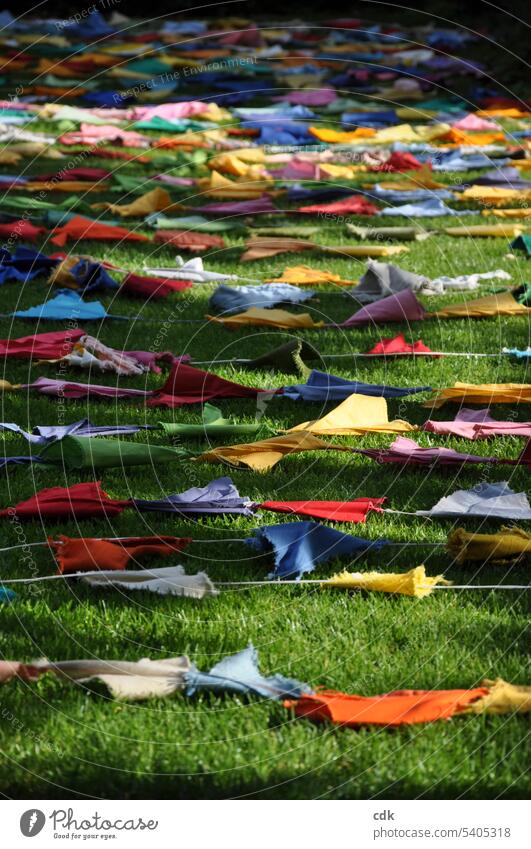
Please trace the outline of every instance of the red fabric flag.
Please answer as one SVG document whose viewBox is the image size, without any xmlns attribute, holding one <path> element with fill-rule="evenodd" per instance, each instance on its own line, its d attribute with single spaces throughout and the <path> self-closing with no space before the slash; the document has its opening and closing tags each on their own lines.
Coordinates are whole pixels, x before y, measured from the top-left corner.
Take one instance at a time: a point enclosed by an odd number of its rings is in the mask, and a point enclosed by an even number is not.
<svg viewBox="0 0 531 849">
<path fill-rule="evenodd" d="M 293 708 L 297 717 L 304 717 L 317 721 L 327 720 L 339 725 L 354 727 L 368 724 L 391 726 L 429 722 L 450 718 L 476 700 L 487 695 L 489 691 L 485 686 L 468 690 L 400 690 L 372 697 L 366 697 L 333 691 L 324 691 L 311 695 L 303 695 L 299 700 L 284 701 L 284 707 Z"/>
<path fill-rule="evenodd" d="M 66 169 L 55 173 L 39 174 L 34 177 L 32 181 L 39 182 L 47 182 L 52 180 L 55 182 L 67 180 L 77 180 L 94 182 L 109 179 L 113 172 L 101 168 L 83 167 L 78 168 Z"/>
<path fill-rule="evenodd" d="M 174 247 L 194 252 L 199 252 L 208 250 L 212 248 L 226 248 L 226 243 L 222 237 L 205 233 L 191 231 L 171 230 L 162 230 L 155 233 L 153 241 L 157 244 L 168 244 Z"/>
<path fill-rule="evenodd" d="M 164 557 L 181 551 L 191 542 L 191 538 L 182 538 L 171 536 L 160 536 L 132 538 L 121 540 L 90 538 L 71 538 L 60 535 L 57 540 L 47 539 L 57 561 L 59 574 L 64 574 L 101 569 L 110 570 L 124 570 L 131 559 L 137 560 L 141 555 L 150 555 Z"/>
<path fill-rule="evenodd" d="M 9 240 L 19 238 L 30 241 L 35 241 L 37 237 L 44 235 L 47 231 L 42 227 L 35 227 L 30 221 L 23 219 L 7 223 L 0 224 L 0 237 L 4 237 Z"/>
<path fill-rule="evenodd" d="M 368 324 L 376 324 L 390 322 L 406 322 L 424 320 L 428 315 L 414 293 L 411 289 L 404 289 L 398 293 L 394 294 L 363 307 L 342 323 L 334 326 L 341 327 L 347 327 Z"/>
<path fill-rule="evenodd" d="M 403 172 L 415 170 L 421 170 L 426 166 L 431 169 L 431 163 L 422 163 L 409 152 L 394 151 L 386 162 L 368 169 L 373 172 Z"/>
<path fill-rule="evenodd" d="M 182 291 L 189 288 L 194 284 L 191 281 L 176 279 L 153 277 L 147 277 L 129 273 L 122 282 L 120 292 L 129 295 L 137 296 L 145 298 L 161 299 L 166 297 L 173 292 Z"/>
<path fill-rule="evenodd" d="M 181 363 L 175 364 L 166 382 L 146 403 L 150 406 L 166 406 L 171 408 L 180 406 L 184 404 L 203 403 L 215 398 L 233 398 L 237 397 L 256 398 L 260 390 L 235 383 L 208 372 Z"/>
<path fill-rule="evenodd" d="M 129 500 L 113 500 L 102 489 L 99 481 L 85 483 L 76 484 L 66 488 L 58 487 L 43 489 L 27 500 L 16 505 L 0 511 L 0 517 L 35 518 L 47 517 L 62 518 L 112 517 L 118 515 L 126 507 L 133 503 Z"/>
<path fill-rule="evenodd" d="M 383 356 L 395 354 L 408 353 L 431 352 L 431 349 L 424 344 L 422 340 L 418 340 L 412 344 L 405 341 L 405 335 L 401 333 L 391 338 L 385 338 L 381 340 L 369 350 L 365 353 L 376 355 L 383 355 Z"/>
<path fill-rule="evenodd" d="M 384 498 L 360 498 L 349 502 L 331 501 L 290 501 L 284 502 L 268 501 L 261 503 L 258 507 L 276 512 L 307 516 L 341 522 L 365 523 L 368 511 L 382 512 L 382 505 L 388 499 Z"/>
<path fill-rule="evenodd" d="M 150 241 L 148 237 L 144 235 L 132 232 L 122 227 L 108 225 L 79 216 L 75 216 L 64 225 L 54 230 L 54 234 L 50 241 L 54 244 L 61 246 L 65 245 L 69 239 L 75 240 L 88 239 L 114 241 L 128 240 L 141 241 Z"/>
<path fill-rule="evenodd" d="M 0 340 L 0 356 L 27 359 L 39 358 L 44 359 L 58 359 L 71 353 L 75 343 L 87 333 L 81 329 L 56 332 L 51 332 L 10 339 Z"/>
<path fill-rule="evenodd" d="M 320 213 L 345 214 L 373 215 L 377 213 L 379 208 L 369 201 L 364 197 L 360 195 L 353 195 L 342 200 L 326 204 L 316 204 L 307 206 L 299 207 L 297 211 L 301 213 L 314 214 Z"/>
</svg>

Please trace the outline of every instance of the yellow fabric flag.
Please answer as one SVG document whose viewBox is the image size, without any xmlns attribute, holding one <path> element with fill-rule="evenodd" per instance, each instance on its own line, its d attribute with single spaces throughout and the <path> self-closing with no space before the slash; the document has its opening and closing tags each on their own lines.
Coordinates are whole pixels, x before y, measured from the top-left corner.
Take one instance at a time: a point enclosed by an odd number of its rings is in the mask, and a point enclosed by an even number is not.
<svg viewBox="0 0 531 849">
<path fill-rule="evenodd" d="M 8 381 L 4 379 L 0 379 L 0 392 L 4 392 L 15 391 L 21 388 L 21 384 L 12 384 Z"/>
<path fill-rule="evenodd" d="M 431 577 L 426 575 L 424 565 L 420 565 L 404 573 L 380 573 L 376 571 L 351 573 L 344 571 L 336 574 L 330 579 L 323 582 L 322 587 L 334 587 L 342 589 L 358 589 L 395 594 L 401 594 L 418 598 L 422 598 L 430 594 L 436 585 L 452 585 L 449 581 L 445 580 L 442 575 Z"/>
<path fill-rule="evenodd" d="M 209 169 L 222 173 L 230 174 L 237 177 L 248 177 L 259 180 L 265 178 L 262 166 L 258 163 L 251 163 L 245 162 L 234 153 L 221 153 L 209 160 L 207 164 Z"/>
<path fill-rule="evenodd" d="M 279 309 L 268 309 L 253 307 L 242 313 L 226 317 L 220 317 L 212 316 L 207 314 L 206 318 L 210 321 L 232 328 L 244 325 L 264 326 L 275 327 L 286 329 L 294 328 L 301 329 L 314 329 L 324 327 L 324 321 L 314 322 L 309 313 L 295 314 L 289 313 L 288 311 Z"/>
<path fill-rule="evenodd" d="M 271 179 L 267 180 L 263 176 L 258 179 L 245 179 L 240 182 L 233 181 L 225 177 L 217 171 L 213 170 L 209 178 L 203 178 L 198 181 L 199 188 L 205 195 L 222 199 L 255 199 L 260 197 L 265 191 L 271 187 Z"/>
<path fill-rule="evenodd" d="M 520 207 L 522 208 L 500 209 L 487 209 L 481 211 L 481 215 L 486 216 L 493 215 L 500 218 L 526 218 L 531 217 L 531 207 Z"/>
<path fill-rule="evenodd" d="M 434 400 L 424 402 L 423 407 L 438 408 L 449 402 L 457 403 L 465 405 L 469 403 L 482 405 L 486 407 L 493 404 L 502 403 L 531 403 L 531 384 L 469 384 L 457 382 L 454 386 L 437 391 Z"/>
<path fill-rule="evenodd" d="M 510 291 L 505 291 L 469 301 L 459 304 L 453 304 L 429 315 L 439 318 L 482 318 L 496 316 L 531 315 L 531 309 L 518 302 Z"/>
<path fill-rule="evenodd" d="M 328 435 L 363 435 L 370 432 L 393 433 L 415 432 L 419 428 L 403 420 L 388 421 L 387 399 L 380 397 L 374 397 L 353 393 L 340 404 L 321 419 L 305 422 L 290 428 L 288 432 L 304 431 L 317 434 Z"/>
<path fill-rule="evenodd" d="M 460 713 L 488 714 L 501 715 L 511 713 L 528 713 L 531 709 L 531 687 L 511 684 L 498 677 L 495 681 L 487 680 L 483 681 L 481 685 L 489 688 L 489 693 L 466 706 Z"/>
<path fill-rule="evenodd" d="M 359 280 L 343 280 L 339 275 L 319 269 L 315 269 L 305 265 L 286 267 L 280 277 L 267 279 L 263 282 L 268 283 L 287 283 L 295 285 L 316 285 L 330 283 L 342 286 L 350 286 L 359 284 Z"/>
<path fill-rule="evenodd" d="M 491 187 L 474 185 L 460 193 L 455 194 L 456 199 L 462 201 L 474 201 L 504 206 L 507 202 L 517 200 L 528 201 L 531 196 L 531 190 L 521 190 L 509 189 L 493 186 Z"/>
<path fill-rule="evenodd" d="M 153 212 L 170 211 L 176 211 L 182 209 L 182 205 L 172 203 L 171 197 L 167 191 L 158 187 L 135 199 L 135 200 L 128 204 L 116 204 L 109 202 L 99 203 L 91 205 L 93 209 L 106 209 L 123 217 L 142 217 L 148 215 Z"/>
<path fill-rule="evenodd" d="M 491 225 L 473 225 L 461 227 L 452 227 L 444 228 L 444 234 L 457 237 L 492 237 L 513 238 L 519 235 L 523 232 L 528 229 L 525 225 L 499 224 Z"/>
<path fill-rule="evenodd" d="M 326 450 L 351 451 L 346 447 L 334 445 L 323 441 L 306 432 L 302 432 L 289 436 L 281 436 L 263 440 L 253 443 L 216 447 L 193 459 L 199 461 L 217 463 L 223 462 L 238 468 L 247 468 L 260 472 L 266 472 L 275 466 L 286 455 L 305 451 Z"/>
<path fill-rule="evenodd" d="M 519 559 L 522 555 L 531 551 L 531 535 L 520 528 L 503 526 L 497 534 L 488 534 L 470 533 L 459 527 L 448 535 L 446 547 L 457 563 L 463 563 L 469 561 L 477 561 L 495 563 L 511 562 Z"/>
</svg>

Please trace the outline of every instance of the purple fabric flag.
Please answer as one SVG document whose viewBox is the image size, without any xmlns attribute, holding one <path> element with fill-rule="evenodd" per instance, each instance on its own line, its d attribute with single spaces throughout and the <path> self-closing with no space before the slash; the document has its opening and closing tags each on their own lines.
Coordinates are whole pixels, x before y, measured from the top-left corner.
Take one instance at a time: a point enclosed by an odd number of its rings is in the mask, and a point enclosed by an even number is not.
<svg viewBox="0 0 531 849">
<path fill-rule="evenodd" d="M 422 448 L 413 440 L 408 438 L 399 436 L 387 449 L 352 449 L 353 453 L 363 454 L 380 463 L 394 463 L 402 465 L 412 464 L 417 465 L 460 465 L 464 463 L 479 464 L 484 463 L 491 464 L 508 462 L 513 465 L 515 461 L 505 461 L 495 457 L 489 457 L 457 452 L 455 450 L 442 447 Z"/>
<path fill-rule="evenodd" d="M 89 397 L 116 398 L 145 398 L 150 397 L 155 393 L 151 391 L 131 389 L 123 387 L 114 387 L 95 384 L 87 384 L 58 380 L 41 377 L 32 383 L 22 385 L 20 389 L 33 389 L 42 394 L 58 397 L 74 398 L 76 399 Z"/>
<path fill-rule="evenodd" d="M 424 320 L 429 315 L 411 289 L 404 290 L 364 307 L 340 324 L 328 326 L 333 327 L 351 327 L 369 324 L 380 324 L 388 322 L 407 322 Z"/>
<path fill-rule="evenodd" d="M 254 503 L 250 500 L 241 496 L 229 477 L 222 477 L 212 481 L 204 487 L 194 487 L 180 494 L 173 494 L 163 499 L 157 500 L 144 500 L 134 499 L 133 504 L 141 511 L 174 513 L 178 514 L 191 515 L 227 514 L 249 516 L 253 514 Z"/>
<path fill-rule="evenodd" d="M 370 548 L 376 551 L 387 544 L 387 540 L 369 540 L 346 534 L 311 521 L 301 521 L 261 527 L 254 530 L 254 536 L 246 540 L 246 544 L 264 553 L 272 551 L 274 555 L 275 570 L 268 576 L 272 579 L 287 578 L 299 579 L 303 574 L 314 571 L 316 565 L 342 555 L 348 556 L 358 552 L 363 552 Z"/>
<path fill-rule="evenodd" d="M 265 194 L 254 200 L 214 203 L 193 208 L 194 213 L 210 215 L 239 215 L 268 214 L 275 213 L 279 211 L 273 204 L 269 195 Z"/>
</svg>

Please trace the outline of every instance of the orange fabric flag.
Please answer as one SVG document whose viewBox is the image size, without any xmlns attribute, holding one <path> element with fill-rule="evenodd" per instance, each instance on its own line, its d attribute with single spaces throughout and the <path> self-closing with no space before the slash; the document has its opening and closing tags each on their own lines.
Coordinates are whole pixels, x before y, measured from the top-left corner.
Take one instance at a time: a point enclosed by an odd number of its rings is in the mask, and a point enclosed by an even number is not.
<svg viewBox="0 0 531 849">
<path fill-rule="evenodd" d="M 224 325 L 230 328 L 234 328 L 244 325 L 265 326 L 283 328 L 314 329 L 324 327 L 324 321 L 314 322 L 309 313 L 295 314 L 289 313 L 288 311 L 277 309 L 266 309 L 254 307 L 242 313 L 226 317 L 219 317 L 206 315 L 207 319 L 213 322 Z"/>
<path fill-rule="evenodd" d="M 338 131 L 326 128 L 309 127 L 309 132 L 320 141 L 328 143 L 348 143 L 352 141 L 367 138 L 371 138 L 376 135 L 376 131 L 371 128 L 359 127 L 355 130 L 351 131 Z"/>
<path fill-rule="evenodd" d="M 326 720 L 336 724 L 351 727 L 366 725 L 396 726 L 429 722 L 449 718 L 464 710 L 473 702 L 488 695 L 488 687 L 480 687 L 468 690 L 400 690 L 372 697 L 366 697 L 325 690 L 312 695 L 303 695 L 300 699 L 285 701 L 284 707 L 293 708 L 297 717 L 303 717 L 318 721 Z"/>
<path fill-rule="evenodd" d="M 266 472 L 278 463 L 284 456 L 302 451 L 325 450 L 334 450 L 351 452 L 349 448 L 325 442 L 306 432 L 299 432 L 291 435 L 271 438 L 251 443 L 217 447 L 205 452 L 195 459 L 199 461 L 218 463 L 224 462 L 237 468 L 249 468 L 255 471 Z"/>
<path fill-rule="evenodd" d="M 59 536 L 57 540 L 48 539 L 48 543 L 54 554 L 58 565 L 58 573 L 65 574 L 102 569 L 107 570 L 124 570 L 130 559 L 136 560 L 139 556 L 146 555 L 165 557 L 181 551 L 191 542 L 191 538 L 181 538 L 170 536 L 138 537 L 121 540 L 90 538 L 71 538 L 64 536 Z"/>
<path fill-rule="evenodd" d="M 531 315 L 531 309 L 518 302 L 510 291 L 505 291 L 462 303 L 452 304 L 430 315 L 431 317 L 444 318 L 482 318 L 496 316 Z"/>
</svg>

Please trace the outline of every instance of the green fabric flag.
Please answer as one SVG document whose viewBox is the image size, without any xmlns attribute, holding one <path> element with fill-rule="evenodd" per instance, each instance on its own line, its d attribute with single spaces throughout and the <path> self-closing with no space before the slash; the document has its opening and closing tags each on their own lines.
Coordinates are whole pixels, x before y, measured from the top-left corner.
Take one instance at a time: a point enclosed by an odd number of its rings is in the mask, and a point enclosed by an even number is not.
<svg viewBox="0 0 531 849">
<path fill-rule="evenodd" d="M 134 123 L 133 128 L 136 130 L 152 130 L 166 132 L 184 133 L 187 132 L 200 132 L 204 130 L 217 128 L 218 124 L 206 121 L 199 121 L 191 119 L 183 119 L 172 121 L 166 119 L 160 116 L 154 115 L 151 118 Z"/>
<path fill-rule="evenodd" d="M 519 303 L 527 307 L 531 307 L 531 283 L 524 283 L 523 285 L 513 292 L 514 295 Z"/>
<path fill-rule="evenodd" d="M 156 229 L 166 229 L 189 230 L 197 232 L 215 233 L 233 230 L 246 231 L 247 228 L 238 221 L 211 221 L 199 215 L 194 215 L 177 218 L 171 218 L 159 213 L 152 213 L 145 219 L 145 223 Z"/>
<path fill-rule="evenodd" d="M 155 464 L 178 460 L 189 455 L 184 450 L 168 447 L 137 442 L 131 442 L 115 439 L 105 439 L 86 437 L 67 436 L 44 448 L 40 456 L 47 463 L 57 466 L 62 466 L 67 469 L 81 469 L 104 468 Z"/>
<path fill-rule="evenodd" d="M 159 426 L 163 429 L 166 435 L 172 437 L 197 438 L 212 438 L 243 434 L 254 435 L 263 427 L 262 423 L 242 424 L 222 417 L 221 411 L 213 405 L 206 403 L 203 408 L 203 422 L 199 425 L 170 422 L 159 422 Z"/>
<path fill-rule="evenodd" d="M 523 250 L 526 254 L 527 258 L 531 257 L 531 235 L 520 234 L 511 244 L 510 247 L 517 250 Z"/>
</svg>

